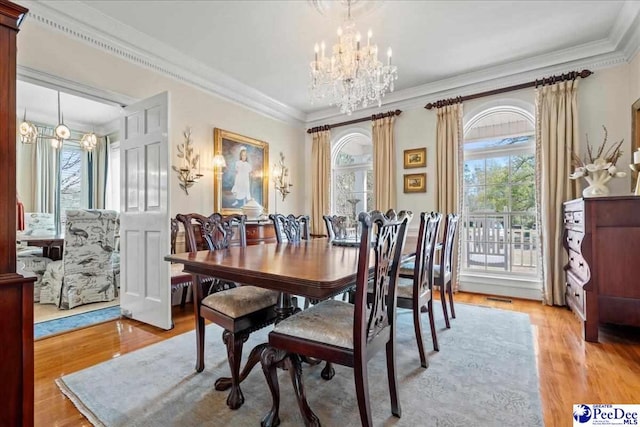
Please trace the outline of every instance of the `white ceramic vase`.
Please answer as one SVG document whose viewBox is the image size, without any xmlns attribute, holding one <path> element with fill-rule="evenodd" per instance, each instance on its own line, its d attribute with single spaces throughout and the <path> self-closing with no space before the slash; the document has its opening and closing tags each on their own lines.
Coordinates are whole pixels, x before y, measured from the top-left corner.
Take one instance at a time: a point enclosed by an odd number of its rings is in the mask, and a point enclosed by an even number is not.
<svg viewBox="0 0 640 427">
<path fill-rule="evenodd" d="M 254 200 L 256 199 L 251 199 L 243 205 L 242 210 L 243 214 L 247 217 L 248 220 L 255 220 L 259 218 L 263 211 L 263 207 Z"/>
<path fill-rule="evenodd" d="M 584 189 L 582 194 L 584 198 L 593 197 L 600 197 L 609 195 L 610 191 L 607 184 L 612 178 L 607 169 L 591 172 L 585 178 L 590 185 Z"/>
</svg>

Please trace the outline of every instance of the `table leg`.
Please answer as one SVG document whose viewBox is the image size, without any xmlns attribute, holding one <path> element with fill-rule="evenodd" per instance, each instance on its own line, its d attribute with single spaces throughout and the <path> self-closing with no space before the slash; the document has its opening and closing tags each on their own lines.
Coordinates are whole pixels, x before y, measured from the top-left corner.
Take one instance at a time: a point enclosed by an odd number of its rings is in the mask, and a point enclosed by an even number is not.
<svg viewBox="0 0 640 427">
<path fill-rule="evenodd" d="M 261 361 L 266 380 L 272 396 L 272 408 L 262 420 L 261 427 L 275 427 L 280 424 L 279 413 L 280 394 L 277 373 L 278 368 L 287 369 L 290 373 L 292 383 L 304 422 L 306 427 L 320 427 L 320 423 L 319 419 L 313 412 L 308 404 L 305 393 L 303 384 L 301 359 L 297 354 L 289 353 L 274 347 L 267 346 L 262 353 Z"/>
</svg>

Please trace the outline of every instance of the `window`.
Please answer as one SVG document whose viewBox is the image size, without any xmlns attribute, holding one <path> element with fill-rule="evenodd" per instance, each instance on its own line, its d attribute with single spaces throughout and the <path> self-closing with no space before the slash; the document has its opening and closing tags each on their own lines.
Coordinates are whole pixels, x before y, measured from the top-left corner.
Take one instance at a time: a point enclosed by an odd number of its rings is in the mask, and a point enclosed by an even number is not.
<svg viewBox="0 0 640 427">
<path fill-rule="evenodd" d="M 535 139 L 532 120 L 513 112 L 502 111 L 484 116 L 470 127 L 465 134 L 463 174 L 463 206 L 464 212 L 462 269 L 468 273 L 485 273 L 527 276 L 538 276 L 538 258 L 536 234 L 535 191 Z"/>
<path fill-rule="evenodd" d="M 78 144 L 72 142 L 66 141 L 63 145 L 60 164 L 60 206 L 61 217 L 64 218 L 66 210 L 71 209 L 79 209 L 87 207 L 86 191 L 87 180 L 85 162 L 86 157 Z"/>
<path fill-rule="evenodd" d="M 355 221 L 359 212 L 372 209 L 374 205 L 373 196 L 373 146 L 370 137 L 358 132 L 353 132 L 339 139 L 332 150 L 332 214 L 346 216 Z"/>
<path fill-rule="evenodd" d="M 119 142 L 112 142 L 108 148 L 109 152 L 107 177 L 105 195 L 105 208 L 117 211 L 120 211 L 120 159 Z"/>
</svg>

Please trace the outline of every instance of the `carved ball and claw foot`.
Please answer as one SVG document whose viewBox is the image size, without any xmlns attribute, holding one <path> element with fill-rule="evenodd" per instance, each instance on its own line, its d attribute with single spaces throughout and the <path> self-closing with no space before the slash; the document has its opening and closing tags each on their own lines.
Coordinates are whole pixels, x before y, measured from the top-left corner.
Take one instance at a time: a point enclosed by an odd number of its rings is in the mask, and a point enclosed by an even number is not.
<svg viewBox="0 0 640 427">
<path fill-rule="evenodd" d="M 326 380 L 330 380 L 334 377 L 335 373 L 335 370 L 330 362 L 327 362 L 325 366 L 321 372 L 321 377 Z"/>
<path fill-rule="evenodd" d="M 279 412 L 280 395 L 277 374 L 277 369 L 282 368 L 289 371 L 301 414 L 304 420 L 305 426 L 320 427 L 320 422 L 318 418 L 312 411 L 307 402 L 302 380 L 302 363 L 300 357 L 295 354 L 289 354 L 282 350 L 272 347 L 267 347 L 263 350 L 261 358 L 262 368 L 265 375 L 268 386 L 271 392 L 273 405 L 271 409 L 261 421 L 261 427 L 274 427 L 280 425 Z"/>
</svg>

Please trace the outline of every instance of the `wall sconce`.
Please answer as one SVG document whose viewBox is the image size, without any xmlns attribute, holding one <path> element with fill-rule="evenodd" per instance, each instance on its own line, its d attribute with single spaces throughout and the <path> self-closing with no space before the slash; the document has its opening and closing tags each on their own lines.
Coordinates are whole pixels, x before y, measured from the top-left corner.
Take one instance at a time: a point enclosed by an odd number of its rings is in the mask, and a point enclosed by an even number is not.
<svg viewBox="0 0 640 427">
<path fill-rule="evenodd" d="M 639 196 L 640 196 L 640 148 L 638 148 L 633 154 L 632 162 L 633 162 L 630 166 L 631 170 L 635 171 L 637 174 L 637 178 L 636 185 L 634 193 L 634 195 Z"/>
<path fill-rule="evenodd" d="M 279 163 L 274 165 L 272 169 L 271 175 L 274 182 L 274 186 L 275 190 L 279 192 L 282 197 L 282 201 L 284 201 L 286 196 L 290 193 L 290 187 L 294 185 L 290 183 L 290 179 L 288 167 L 284 166 L 284 160 L 285 158 L 282 152 L 280 152 L 280 159 Z M 277 214 L 277 194 L 274 202 L 276 202 L 275 208 Z"/>
<path fill-rule="evenodd" d="M 185 192 L 188 196 L 188 189 L 195 183 L 199 181 L 204 175 L 200 173 L 200 154 L 194 154 L 191 137 L 191 129 L 189 127 L 183 134 L 186 140 L 181 144 L 177 145 L 178 153 L 178 158 L 182 159 L 179 167 L 172 166 L 173 170 L 177 172 L 180 184 L 179 185 Z"/>
</svg>

